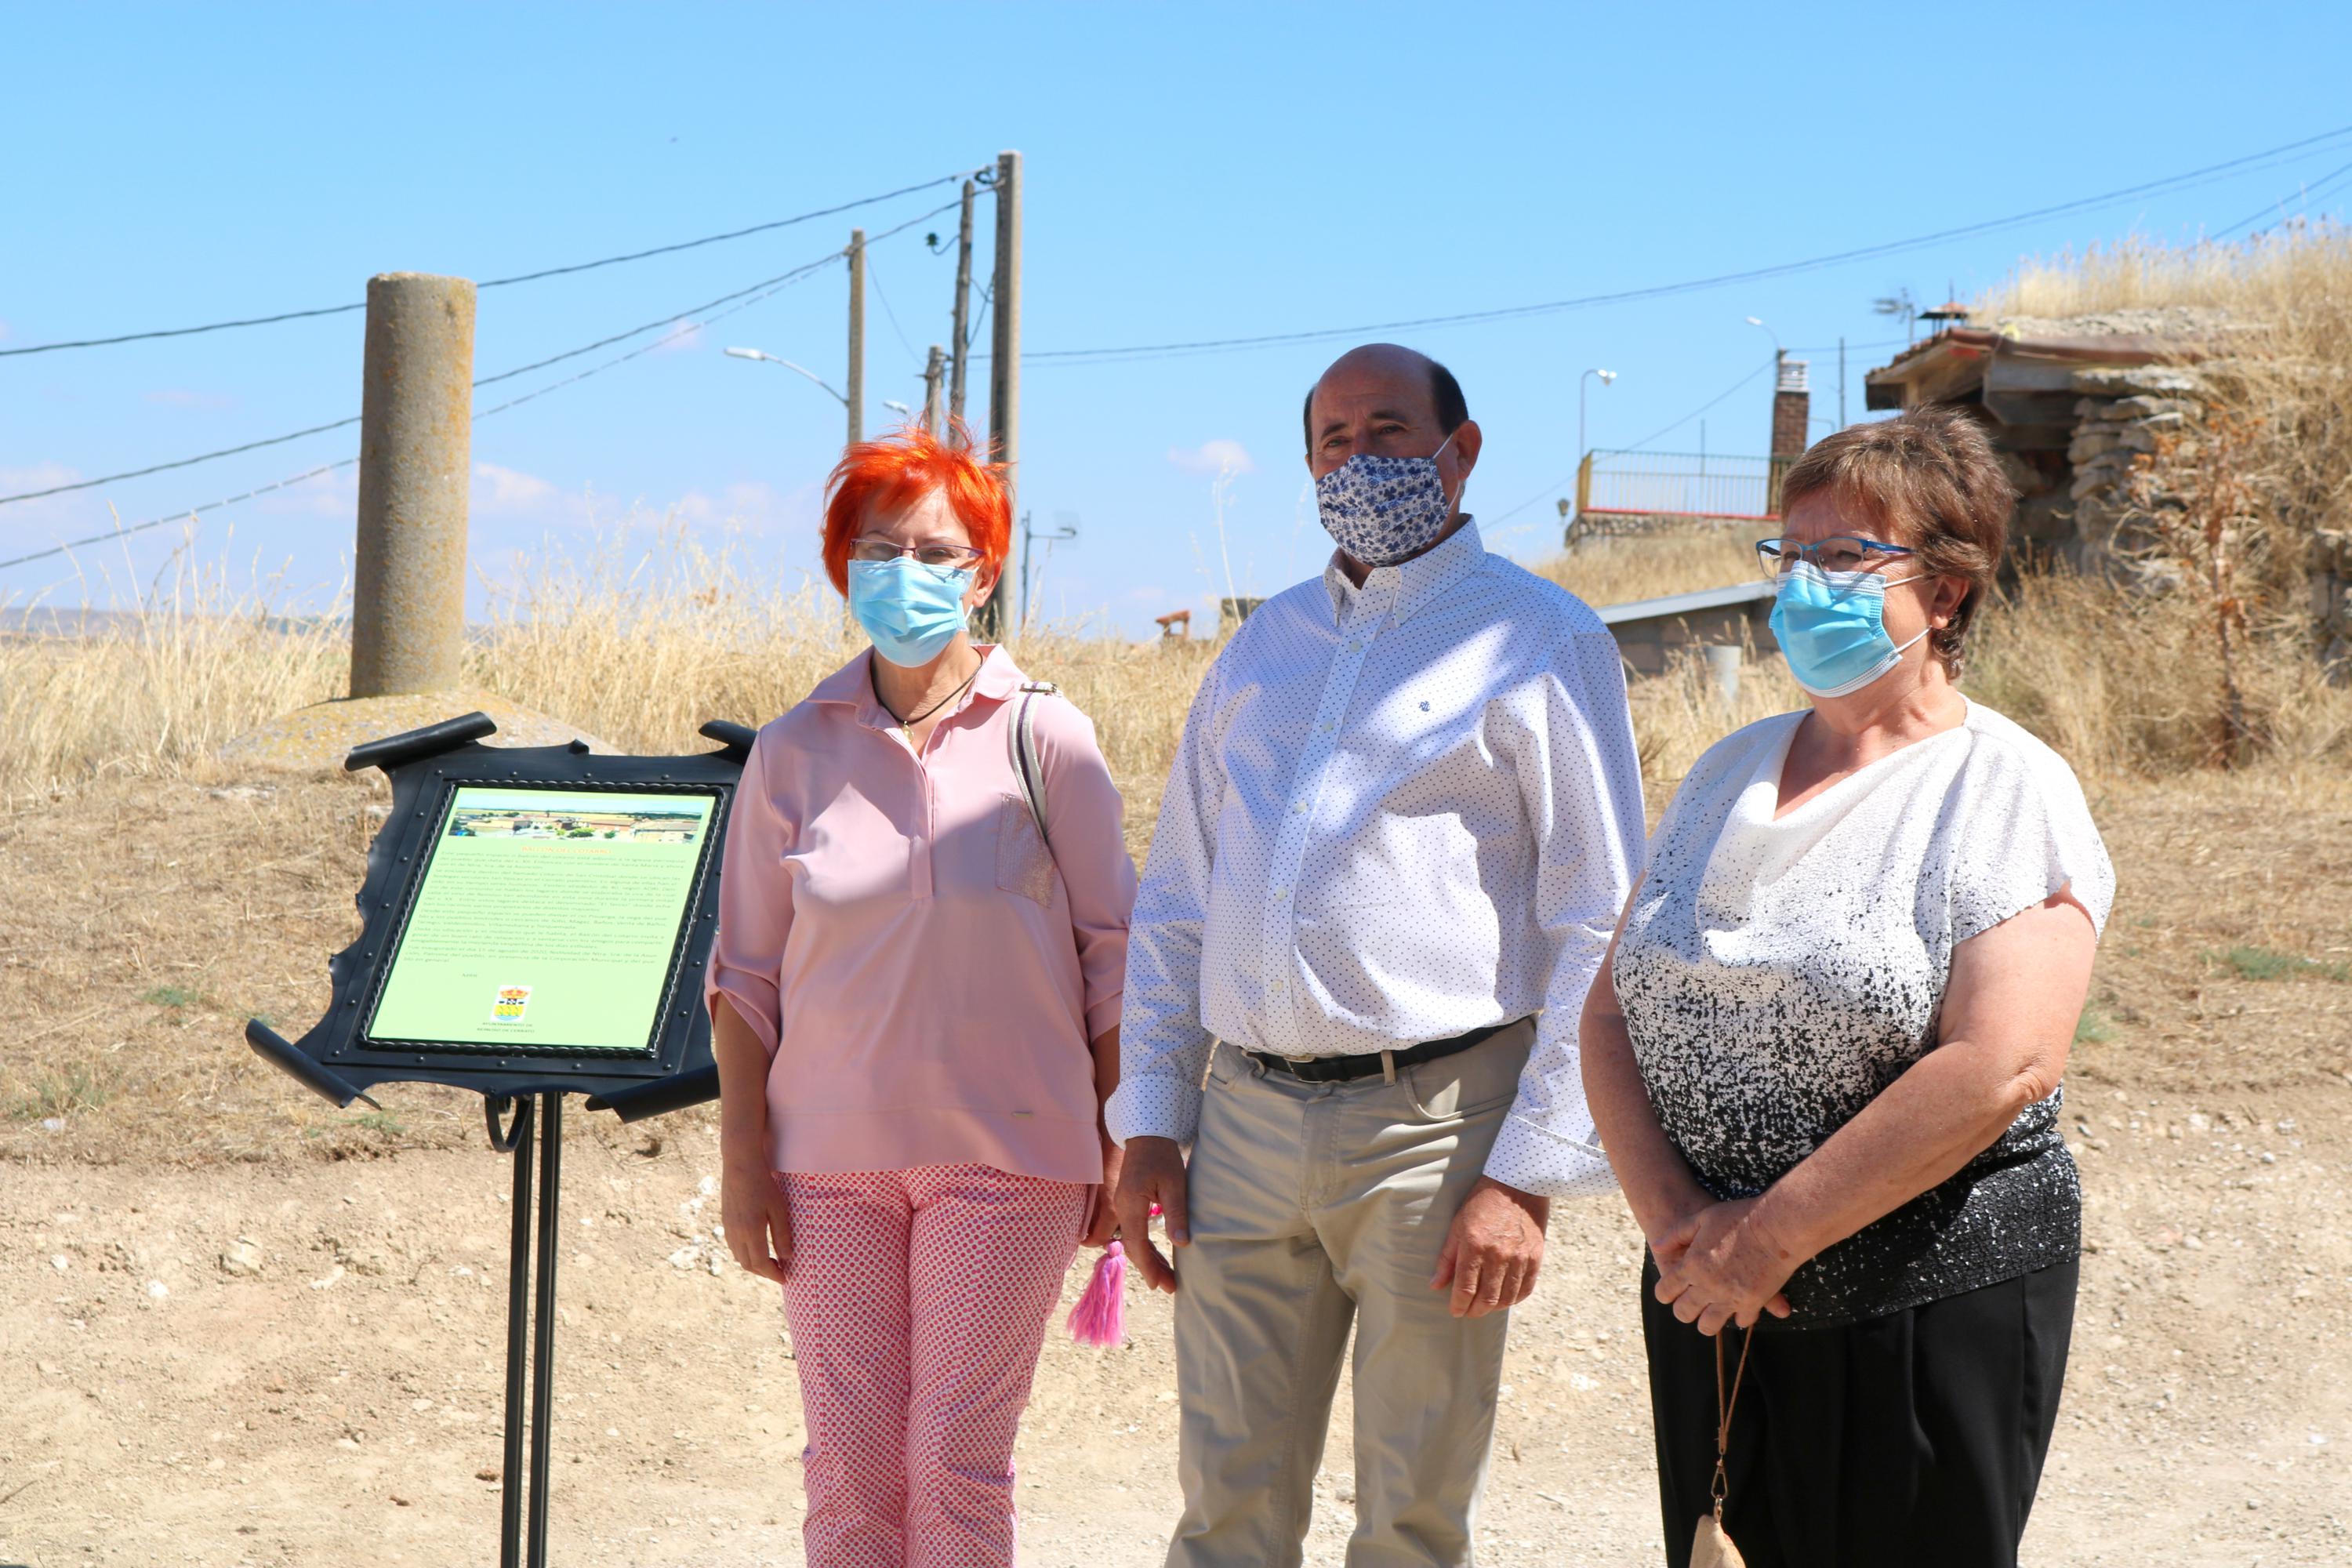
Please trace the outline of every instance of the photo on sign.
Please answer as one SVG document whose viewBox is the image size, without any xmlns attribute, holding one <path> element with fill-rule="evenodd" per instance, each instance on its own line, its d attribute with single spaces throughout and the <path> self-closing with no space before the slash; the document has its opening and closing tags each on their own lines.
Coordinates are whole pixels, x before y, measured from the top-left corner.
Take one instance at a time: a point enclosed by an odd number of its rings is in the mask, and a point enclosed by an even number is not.
<svg viewBox="0 0 2352 1568">
<path fill-rule="evenodd" d="M 684 809 L 629 810 L 614 808 L 504 807 L 466 806 L 452 810 L 448 837 L 504 837 L 515 840 L 557 841 L 588 839 L 625 844 L 692 844 L 703 830 L 708 813 Z"/>
</svg>

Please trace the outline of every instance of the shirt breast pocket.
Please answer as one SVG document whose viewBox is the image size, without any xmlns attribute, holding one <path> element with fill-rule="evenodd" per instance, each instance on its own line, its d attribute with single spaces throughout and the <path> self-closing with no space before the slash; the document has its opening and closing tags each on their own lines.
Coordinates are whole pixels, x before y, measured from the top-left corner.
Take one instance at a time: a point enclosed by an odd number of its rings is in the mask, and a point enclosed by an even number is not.
<svg viewBox="0 0 2352 1568">
<path fill-rule="evenodd" d="M 997 834 L 996 879 L 999 889 L 1026 898 L 1045 908 L 1052 908 L 1055 868 L 1052 855 L 1025 802 L 1017 795 L 1007 795 L 1001 801 Z"/>
</svg>

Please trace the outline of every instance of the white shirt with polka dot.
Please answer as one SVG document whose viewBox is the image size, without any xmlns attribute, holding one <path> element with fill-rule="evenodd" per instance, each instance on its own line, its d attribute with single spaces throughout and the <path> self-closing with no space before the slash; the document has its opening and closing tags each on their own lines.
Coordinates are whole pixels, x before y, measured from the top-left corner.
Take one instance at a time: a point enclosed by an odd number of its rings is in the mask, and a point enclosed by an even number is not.
<svg viewBox="0 0 2352 1568">
<path fill-rule="evenodd" d="M 1427 555 L 1370 572 L 1360 589 L 1333 566 L 1265 603 L 1237 630 L 1197 692 L 1166 791 L 1130 930 L 1122 1024 L 1122 1082 L 1106 1110 L 1113 1136 L 1192 1139 L 1212 1040 L 1296 1057 L 1370 1053 L 1436 1039 L 1540 1013 L 1536 1045 L 1485 1172 L 1512 1187 L 1557 1196 L 1612 1184 L 1582 1090 L 1577 1043 L 1581 1007 L 1644 852 L 1640 773 L 1616 643 L 1593 611 L 1560 588 L 1488 552 L 1468 521 Z"/>
</svg>

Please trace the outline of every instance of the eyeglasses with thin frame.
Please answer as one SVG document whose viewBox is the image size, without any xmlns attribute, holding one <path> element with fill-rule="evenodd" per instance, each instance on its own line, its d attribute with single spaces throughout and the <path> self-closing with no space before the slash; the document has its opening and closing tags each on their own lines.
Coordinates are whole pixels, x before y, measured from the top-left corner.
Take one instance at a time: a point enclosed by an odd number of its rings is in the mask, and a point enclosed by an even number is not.
<svg viewBox="0 0 2352 1568">
<path fill-rule="evenodd" d="M 853 540 L 849 554 L 853 561 L 872 563 L 885 563 L 908 554 L 925 566 L 939 568 L 962 568 L 975 565 L 984 558 L 984 552 L 975 547 L 933 542 L 908 546 L 878 536 L 866 535 Z"/>
<path fill-rule="evenodd" d="M 1915 555 L 1916 550 L 1853 536 L 1832 536 L 1810 543 L 1787 535 L 1756 541 L 1755 548 L 1764 576 L 1774 579 L 1787 573 L 1797 560 L 1808 561 L 1825 573 L 1843 573 L 1873 570 L 1895 558 Z"/>
</svg>

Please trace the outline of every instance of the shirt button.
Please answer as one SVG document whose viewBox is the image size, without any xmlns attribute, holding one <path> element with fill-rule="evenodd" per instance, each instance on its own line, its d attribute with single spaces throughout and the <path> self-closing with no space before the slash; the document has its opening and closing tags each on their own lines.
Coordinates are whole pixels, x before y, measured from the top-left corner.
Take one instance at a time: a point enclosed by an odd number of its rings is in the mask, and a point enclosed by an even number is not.
<svg viewBox="0 0 2352 1568">
<path fill-rule="evenodd" d="M 1277 902 L 1286 899 L 1287 889 L 1276 889 L 1273 893 L 1273 897 Z"/>
</svg>

